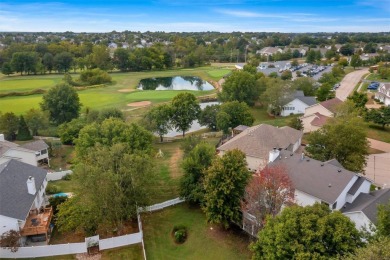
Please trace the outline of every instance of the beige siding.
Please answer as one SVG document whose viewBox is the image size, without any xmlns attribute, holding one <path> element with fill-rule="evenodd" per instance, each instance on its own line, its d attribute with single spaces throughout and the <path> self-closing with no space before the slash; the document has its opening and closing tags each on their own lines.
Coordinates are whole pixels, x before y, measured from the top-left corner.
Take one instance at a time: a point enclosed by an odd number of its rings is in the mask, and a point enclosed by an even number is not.
<svg viewBox="0 0 390 260">
<path fill-rule="evenodd" d="M 319 104 L 315 104 L 317 105 L 314 105 L 305 109 L 305 112 L 304 117 L 310 115 L 311 115 L 318 112 L 319 113 L 326 116 L 331 117 L 333 117 L 333 113 L 321 105 Z"/>
<path fill-rule="evenodd" d="M 315 118 L 316 116 L 313 114 L 306 117 L 303 117 L 301 118 L 302 122 L 304 128 L 303 133 L 307 133 L 318 130 L 321 127 L 311 125 L 311 123 Z"/>
</svg>

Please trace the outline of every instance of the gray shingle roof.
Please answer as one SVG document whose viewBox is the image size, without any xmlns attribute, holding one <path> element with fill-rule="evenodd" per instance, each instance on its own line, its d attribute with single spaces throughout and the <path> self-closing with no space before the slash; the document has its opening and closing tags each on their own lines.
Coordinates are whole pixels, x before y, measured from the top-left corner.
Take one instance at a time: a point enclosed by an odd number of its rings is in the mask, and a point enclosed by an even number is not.
<svg viewBox="0 0 390 260">
<path fill-rule="evenodd" d="M 354 177 L 355 173 L 338 167 L 329 163 L 326 163 L 306 157 L 302 160 L 301 156 L 296 154 L 292 154 L 285 151 L 281 151 L 281 156 L 272 163 L 270 164 L 281 164 L 285 166 L 288 171 L 288 174 L 293 184 L 294 188 L 308 194 L 320 199 L 330 204 L 333 204 L 347 185 Z M 342 172 L 339 172 L 340 168 Z"/>
<path fill-rule="evenodd" d="M 0 214 L 11 218 L 15 218 L 19 220 L 25 220 L 36 196 L 28 193 L 27 185 L 26 183 L 29 176 L 34 176 L 37 193 L 39 190 L 47 174 L 46 170 L 15 160 L 10 160 L 0 165 Z"/>
<path fill-rule="evenodd" d="M 364 182 L 365 178 L 361 177 L 360 176 L 356 182 L 355 182 L 347 193 L 351 195 L 355 195 L 355 194 L 362 184 Z"/>
<path fill-rule="evenodd" d="M 317 99 L 316 101 L 315 97 L 311 96 L 298 96 L 300 97 L 295 97 L 298 99 L 309 106 L 311 106 L 317 103 Z"/>
<path fill-rule="evenodd" d="M 245 153 L 246 155 L 257 158 L 261 158 L 268 161 L 269 151 L 271 151 L 274 147 L 279 148 L 286 149 L 292 144 L 296 143 L 302 136 L 302 132 L 287 126 L 279 128 L 270 125 L 264 124 L 260 124 L 246 129 L 242 132 L 221 146 L 217 148 L 220 151 L 226 151 L 236 149 L 238 149 Z"/>
<path fill-rule="evenodd" d="M 7 151 L 11 148 L 17 147 L 20 146 L 16 144 L 5 140 L 4 141 L 0 141 L 0 156 L 1 156 Z"/>
<path fill-rule="evenodd" d="M 48 148 L 48 145 L 42 140 L 39 140 L 31 142 L 21 145 L 22 149 L 23 148 L 34 151 L 40 151 Z"/>
<path fill-rule="evenodd" d="M 376 224 L 377 220 L 377 209 L 378 205 L 386 204 L 390 202 L 390 188 L 374 191 L 368 194 L 362 193 L 355 199 L 353 203 L 348 203 L 340 210 L 344 213 L 353 212 L 362 212 L 369 218 L 372 223 Z"/>
</svg>

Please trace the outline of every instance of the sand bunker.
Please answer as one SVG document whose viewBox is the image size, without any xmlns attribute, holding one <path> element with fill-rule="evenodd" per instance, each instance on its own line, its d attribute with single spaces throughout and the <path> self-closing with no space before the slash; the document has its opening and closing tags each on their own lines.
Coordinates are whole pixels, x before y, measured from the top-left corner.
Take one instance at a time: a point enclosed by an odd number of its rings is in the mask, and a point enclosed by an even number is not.
<svg viewBox="0 0 390 260">
<path fill-rule="evenodd" d="M 126 89 L 119 89 L 118 92 L 132 92 L 136 90 L 134 89 L 132 89 L 128 88 Z"/>
<path fill-rule="evenodd" d="M 127 104 L 127 106 L 134 107 L 141 107 L 150 105 L 152 103 L 149 101 L 141 101 L 139 102 L 135 102 Z"/>
</svg>

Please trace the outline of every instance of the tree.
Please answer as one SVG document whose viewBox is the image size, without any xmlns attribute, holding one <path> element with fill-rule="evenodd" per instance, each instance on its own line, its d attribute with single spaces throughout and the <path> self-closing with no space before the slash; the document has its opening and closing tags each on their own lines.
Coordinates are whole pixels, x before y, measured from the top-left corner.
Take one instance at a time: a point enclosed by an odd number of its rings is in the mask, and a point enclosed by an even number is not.
<svg viewBox="0 0 390 260">
<path fill-rule="evenodd" d="M 232 101 L 246 102 L 249 106 L 253 106 L 255 102 L 259 96 L 259 90 L 257 85 L 255 76 L 248 72 L 244 71 L 234 71 L 226 80 L 223 84 L 222 92 L 218 95 L 223 102 Z"/>
<path fill-rule="evenodd" d="M 129 51 L 125 49 L 121 48 L 119 48 L 114 51 L 114 56 L 113 60 L 114 64 L 118 69 L 122 71 L 126 71 L 128 70 L 130 66 L 129 55 Z"/>
<path fill-rule="evenodd" d="M 268 105 L 270 112 L 274 115 L 279 115 L 283 106 L 284 106 L 291 97 L 294 91 L 295 91 L 292 87 L 290 83 L 278 79 L 274 79 L 272 84 L 269 85 L 266 90 L 263 94 L 262 97 L 266 102 Z"/>
<path fill-rule="evenodd" d="M 326 84 L 322 84 L 322 86 L 317 89 L 316 94 L 317 100 L 321 102 L 332 98 L 334 97 L 334 93 L 331 92 L 332 85 L 325 83 Z"/>
<path fill-rule="evenodd" d="M 202 139 L 200 135 L 189 135 L 182 139 L 182 141 L 180 145 L 180 147 L 183 151 L 184 153 L 184 157 L 188 156 L 189 153 L 200 143 L 201 143 Z"/>
<path fill-rule="evenodd" d="M 61 141 L 64 144 L 69 144 L 67 145 L 75 144 L 75 141 L 78 137 L 81 130 L 86 124 L 85 119 L 81 118 L 77 118 L 73 119 L 69 122 L 64 123 L 60 125 L 59 126 L 57 131 Z"/>
<path fill-rule="evenodd" d="M 3 248 L 10 249 L 11 252 L 17 252 L 20 246 L 20 241 L 22 237 L 19 231 L 14 230 L 10 230 L 0 235 L 0 247 Z"/>
<path fill-rule="evenodd" d="M 230 128 L 238 127 L 236 126 L 241 125 L 252 126 L 254 119 L 247 104 L 243 102 L 234 101 L 232 102 L 228 102 L 224 103 L 220 106 L 220 110 L 217 115 L 217 128 L 224 131 L 225 134 L 227 134 Z"/>
<path fill-rule="evenodd" d="M 299 63 L 297 59 L 293 59 L 291 62 L 291 66 L 295 67 L 299 65 Z M 298 52 L 299 54 L 299 51 Z"/>
<path fill-rule="evenodd" d="M 31 131 L 33 136 L 37 136 L 39 134 L 38 131 L 40 130 L 47 129 L 47 128 L 49 124 L 49 115 L 41 110 L 33 108 L 26 112 L 25 117 L 26 122 L 28 127 Z"/>
<path fill-rule="evenodd" d="M 219 113 L 220 109 L 220 105 L 217 104 L 215 105 L 206 106 L 201 112 L 199 116 L 199 121 L 200 125 L 205 126 L 214 131 L 217 130 L 217 114 Z"/>
<path fill-rule="evenodd" d="M 127 152 L 131 154 L 136 153 L 141 153 L 150 154 L 152 150 L 152 143 L 153 137 L 151 133 L 139 125 L 133 123 L 129 125 L 117 118 L 109 118 L 100 123 L 97 122 L 87 125 L 80 130 L 78 139 L 76 141 L 76 150 L 78 157 L 82 158 L 87 155 L 88 149 L 95 146 L 98 143 L 104 146 L 111 146 L 118 143 L 126 144 Z"/>
<path fill-rule="evenodd" d="M 388 237 L 381 237 L 380 239 L 372 241 L 369 242 L 365 247 L 357 248 L 355 252 L 350 254 L 345 258 L 342 259 L 349 260 L 364 260 L 368 259 L 375 260 L 383 260 L 390 259 L 390 238 Z"/>
<path fill-rule="evenodd" d="M 9 62 L 5 62 L 2 67 L 1 72 L 2 73 L 8 76 L 13 73 L 13 70 L 11 64 Z"/>
<path fill-rule="evenodd" d="M 343 55 L 346 56 L 350 56 L 354 54 L 354 49 L 353 45 L 352 45 L 348 43 L 349 44 L 346 44 L 341 47 L 340 48 L 339 52 Z"/>
<path fill-rule="evenodd" d="M 384 129 L 386 125 L 390 125 L 390 107 L 388 106 L 382 106 L 381 108 L 377 109 L 371 109 L 367 112 L 365 117 L 366 121 L 368 121 L 381 125 L 383 129 Z"/>
<path fill-rule="evenodd" d="M 119 119 L 123 121 L 125 121 L 125 118 L 123 113 L 120 109 L 116 108 L 107 108 L 99 111 L 99 114 L 97 120 L 98 122 L 102 122 L 107 119 L 111 118 L 115 118 Z"/>
<path fill-rule="evenodd" d="M 352 100 L 356 108 L 365 108 L 365 105 L 368 101 L 367 94 L 365 93 L 360 93 L 356 91 L 354 91 L 352 95 L 348 96 L 348 98 L 346 99 Z"/>
<path fill-rule="evenodd" d="M 359 55 L 357 54 L 353 55 L 351 58 L 350 65 L 355 69 L 357 67 L 361 66 L 362 62 L 362 61 Z"/>
<path fill-rule="evenodd" d="M 193 121 L 198 118 L 200 111 L 200 107 L 198 102 L 193 94 L 189 93 L 180 93 L 173 98 L 171 102 L 172 112 L 172 116 L 171 120 L 174 127 L 179 130 L 183 132 L 183 137 L 185 136 L 185 132 L 190 128 Z"/>
<path fill-rule="evenodd" d="M 22 115 L 19 117 L 19 121 L 18 132 L 16 138 L 16 140 L 22 141 L 31 140 L 32 138 L 30 131 L 25 121 L 23 116 Z"/>
<path fill-rule="evenodd" d="M 75 168 L 75 172 L 72 176 L 80 187 L 80 191 L 88 190 L 88 192 L 77 195 L 78 199 L 72 203 L 68 201 L 59 206 L 59 211 L 57 223 L 61 230 L 65 231 L 69 231 L 75 228 L 80 228 L 89 233 L 96 233 L 97 230 L 108 227 L 118 229 L 119 234 L 122 232 L 123 222 L 137 217 L 137 207 L 143 207 L 150 204 L 151 185 L 154 178 L 153 164 L 151 158 L 146 154 L 132 153 L 128 148 L 127 144 L 121 143 L 116 143 L 111 146 L 97 145 L 89 149 L 83 159 Z M 69 210 L 75 208 L 79 216 Z"/>
<path fill-rule="evenodd" d="M 6 139 L 11 141 L 15 139 L 17 130 L 18 130 L 19 124 L 19 120 L 17 116 L 12 112 L 10 112 L 3 114 L 0 118 L 0 131 L 4 133 Z"/>
<path fill-rule="evenodd" d="M 328 206 L 316 203 L 315 205 L 303 207 L 298 206 L 286 207 L 277 217 L 268 217 L 264 228 L 259 232 L 257 241 L 251 244 L 251 249 L 253 252 L 253 259 L 328 259 L 346 255 L 362 245 L 361 235 L 351 220 L 338 211 L 332 212 Z"/>
<path fill-rule="evenodd" d="M 42 62 L 46 70 L 49 71 L 50 74 L 51 72 L 54 68 L 54 56 L 50 53 L 45 53 L 42 59 Z"/>
<path fill-rule="evenodd" d="M 56 55 L 55 55 L 53 60 L 55 69 L 59 72 L 61 73 L 61 72 L 65 73 L 69 71 L 72 65 L 73 59 L 73 57 L 71 53 L 67 52 L 62 52 Z"/>
<path fill-rule="evenodd" d="M 348 60 L 346 59 L 340 59 L 338 63 L 338 65 L 344 68 L 344 67 L 348 66 Z"/>
<path fill-rule="evenodd" d="M 292 72 L 290 70 L 286 70 L 282 72 L 281 77 L 282 80 L 291 80 L 292 78 Z"/>
<path fill-rule="evenodd" d="M 298 78 L 293 81 L 292 84 L 292 88 L 296 89 L 297 90 L 301 90 L 303 91 L 305 96 L 314 96 L 315 94 L 315 85 L 316 83 L 312 78 L 308 77 L 301 77 L 303 78 Z"/>
<path fill-rule="evenodd" d="M 97 45 L 93 46 L 92 58 L 92 62 L 95 68 L 97 67 L 98 68 L 102 70 L 108 70 L 112 68 L 111 60 L 108 48 L 106 46 L 102 45 Z"/>
<path fill-rule="evenodd" d="M 206 214 L 207 221 L 211 223 L 221 224 L 227 229 L 232 222 L 241 222 L 241 217 L 240 202 L 244 196 L 245 188 L 251 175 L 247 168 L 246 158 L 244 153 L 238 150 L 227 151 L 222 157 L 217 157 L 208 169 L 204 179 L 205 193 L 205 199 L 204 210 Z"/>
<path fill-rule="evenodd" d="M 377 220 L 376 231 L 376 235 L 380 237 L 380 236 L 390 238 L 390 201 L 388 201 L 387 204 L 379 205 L 378 206 Z"/>
<path fill-rule="evenodd" d="M 290 127 L 298 130 L 302 130 L 303 129 L 303 125 L 302 121 L 299 117 L 295 117 L 293 118 L 288 122 L 288 126 L 290 126 Z"/>
<path fill-rule="evenodd" d="M 106 83 L 110 83 L 112 80 L 111 76 L 105 71 L 102 70 L 98 68 L 94 68 L 96 69 L 86 70 L 81 72 L 79 80 L 84 83 L 86 83 L 90 85 L 94 85 Z"/>
<path fill-rule="evenodd" d="M 46 110 L 49 112 L 51 121 L 58 125 L 63 123 L 68 122 L 75 118 L 79 116 L 81 105 L 77 92 L 71 86 L 61 83 L 50 89 L 47 93 L 43 95 L 43 101 L 40 103 L 42 110 Z"/>
<path fill-rule="evenodd" d="M 205 190 L 203 181 L 205 172 L 210 165 L 215 156 L 215 147 L 205 142 L 201 142 L 195 146 L 195 147 L 188 155 L 183 161 L 182 166 L 184 174 L 180 182 L 180 197 L 191 203 L 202 204 L 204 200 Z"/>
<path fill-rule="evenodd" d="M 242 207 L 244 212 L 247 212 L 256 217 L 256 233 L 263 226 L 266 216 L 270 215 L 274 217 L 281 211 L 283 206 L 287 206 L 293 203 L 294 199 L 294 191 L 291 180 L 289 179 L 287 171 L 285 167 L 281 165 L 271 165 L 267 166 L 257 174 L 253 176 L 246 189 Z"/>
<path fill-rule="evenodd" d="M 168 104 L 163 104 L 153 107 L 146 113 L 145 118 L 147 122 L 148 128 L 150 130 L 153 132 L 157 133 L 160 137 L 160 142 L 163 142 L 163 136 L 167 134 L 172 128 L 171 118 L 172 114 L 172 109 L 170 105 Z"/>
<path fill-rule="evenodd" d="M 306 61 L 307 63 L 311 63 L 311 64 L 315 62 L 316 58 L 316 54 L 315 50 L 310 50 L 307 52 Z"/>
<path fill-rule="evenodd" d="M 361 119 L 352 117 L 348 118 L 343 117 L 341 118 L 337 118 L 323 126 L 322 128 L 310 134 L 307 139 L 309 144 L 306 148 L 306 150 L 312 158 L 323 161 L 326 161 L 335 158 L 348 170 L 358 172 L 363 172 L 366 164 L 366 157 L 368 154 L 368 149 L 369 147 L 364 128 L 363 128 Z"/>
</svg>

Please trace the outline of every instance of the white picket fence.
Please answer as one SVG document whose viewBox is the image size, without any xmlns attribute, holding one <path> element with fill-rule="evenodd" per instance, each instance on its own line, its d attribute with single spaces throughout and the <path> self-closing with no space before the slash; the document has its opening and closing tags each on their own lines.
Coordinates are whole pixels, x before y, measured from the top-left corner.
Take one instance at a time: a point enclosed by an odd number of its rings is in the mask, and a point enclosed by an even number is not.
<svg viewBox="0 0 390 260">
<path fill-rule="evenodd" d="M 152 205 L 141 209 L 140 210 L 139 212 L 151 212 L 163 209 L 167 207 L 175 205 L 181 203 L 185 201 L 184 199 L 176 198 L 174 199 L 157 204 Z"/>
<path fill-rule="evenodd" d="M 76 254 L 83 253 L 87 253 L 87 245 L 90 238 L 86 238 L 86 242 L 80 243 L 73 243 L 54 245 L 50 245 L 30 247 L 19 247 L 17 252 L 12 252 L 8 249 L 0 248 L 0 258 L 30 258 L 52 256 Z M 106 239 L 101 239 L 97 238 L 99 242 L 99 249 L 102 250 L 140 243 L 142 244 L 144 259 L 146 260 L 146 256 L 143 239 L 143 234 L 141 218 L 139 214 L 137 215 L 138 220 L 139 232 L 122 236 L 114 237 Z M 167 201 L 143 208 L 138 210 L 138 212 L 151 212 L 184 202 L 185 200 L 178 198 Z"/>
<path fill-rule="evenodd" d="M 50 181 L 55 181 L 60 180 L 65 176 L 69 174 L 72 174 L 73 173 L 72 170 L 64 170 L 66 171 L 54 172 L 48 172 L 47 176 L 47 180 Z"/>
</svg>

